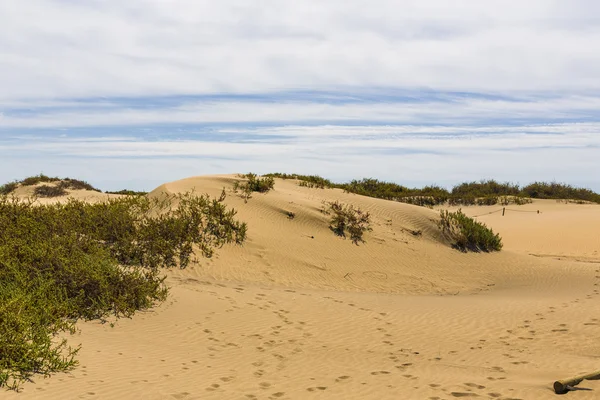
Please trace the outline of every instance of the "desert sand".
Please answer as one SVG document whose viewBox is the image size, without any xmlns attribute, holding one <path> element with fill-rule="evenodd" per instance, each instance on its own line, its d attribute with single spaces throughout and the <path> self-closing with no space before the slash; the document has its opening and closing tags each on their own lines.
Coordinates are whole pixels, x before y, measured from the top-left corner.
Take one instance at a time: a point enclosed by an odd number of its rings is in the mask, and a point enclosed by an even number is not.
<svg viewBox="0 0 600 400">
<path fill-rule="evenodd" d="M 503 206 L 463 207 L 464 212 L 487 224 L 503 236 L 504 251 L 492 254 L 462 253 L 451 248 L 437 228 L 438 211 L 410 205 L 348 194 L 336 189 L 312 189 L 298 186 L 296 182 L 277 179 L 273 192 L 255 195 L 246 203 L 230 191 L 235 175 L 190 178 L 162 185 L 149 194 L 155 196 L 192 190 L 218 197 L 223 187 L 228 190 L 227 204 L 237 209 L 239 218 L 249 224 L 249 237 L 243 246 L 227 245 L 211 259 L 200 258 L 188 269 L 168 271 L 169 299 L 153 309 L 110 324 L 80 322 L 80 333 L 69 338 L 72 345 L 81 343 L 80 366 L 70 373 L 36 378 L 19 393 L 3 392 L 2 399 L 452 399 L 457 398 L 536 399 L 556 398 L 551 386 L 554 380 L 600 369 L 600 312 L 600 206 L 559 203 L 553 200 L 537 200 L 525 206 L 508 206 L 505 216 L 496 211 Z M 373 229 L 359 246 L 336 236 L 328 229 L 328 219 L 320 210 L 323 201 L 333 200 L 353 204 L 372 213 Z M 583 381 L 578 387 L 589 389 L 569 392 L 565 399 L 600 399 L 600 381 Z M 74 197 L 100 196 L 73 192 Z"/>
</svg>

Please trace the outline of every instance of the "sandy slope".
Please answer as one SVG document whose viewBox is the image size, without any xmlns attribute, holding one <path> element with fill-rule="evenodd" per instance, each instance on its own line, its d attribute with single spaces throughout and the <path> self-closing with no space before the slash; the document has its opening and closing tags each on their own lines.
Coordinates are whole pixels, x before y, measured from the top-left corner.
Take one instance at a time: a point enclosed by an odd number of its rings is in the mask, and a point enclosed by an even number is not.
<svg viewBox="0 0 600 400">
<path fill-rule="evenodd" d="M 478 217 L 503 235 L 506 250 L 498 254 L 462 254 L 450 248 L 436 227 L 437 211 L 329 190 L 301 188 L 292 181 L 277 180 L 275 190 L 265 195 L 257 194 L 247 203 L 230 193 L 227 201 L 249 225 L 249 241 L 242 247 L 226 246 L 211 260 L 202 259 L 186 270 L 169 272 L 170 300 L 155 309 L 115 323 L 115 327 L 93 323 L 80 323 L 81 335 L 71 338 L 73 343 L 82 343 L 81 367 L 69 374 L 61 374 L 26 385 L 22 394 L 5 393 L 6 398 L 287 399 L 449 399 L 458 398 L 539 399 L 555 397 L 550 388 L 555 379 L 600 368 L 600 346 L 595 339 L 600 333 L 600 315 L 597 310 L 600 257 L 600 207 L 541 201 L 510 209 L 541 210 L 541 214 L 510 211 L 503 217 L 498 213 Z M 373 215 L 373 232 L 366 234 L 367 243 L 359 246 L 335 236 L 327 227 L 327 217 L 319 211 L 324 200 L 339 200 L 366 209 Z M 234 176 L 216 176 L 185 179 L 158 187 L 151 196 L 194 190 L 217 196 L 223 187 L 230 189 Z M 569 392 L 567 398 L 590 399 L 599 397 L 600 383 L 587 381 L 579 386 L 597 390 Z M 494 211 L 497 207 L 474 207 L 463 210 L 471 216 Z M 294 220 L 286 217 L 289 210 L 296 214 Z"/>
</svg>

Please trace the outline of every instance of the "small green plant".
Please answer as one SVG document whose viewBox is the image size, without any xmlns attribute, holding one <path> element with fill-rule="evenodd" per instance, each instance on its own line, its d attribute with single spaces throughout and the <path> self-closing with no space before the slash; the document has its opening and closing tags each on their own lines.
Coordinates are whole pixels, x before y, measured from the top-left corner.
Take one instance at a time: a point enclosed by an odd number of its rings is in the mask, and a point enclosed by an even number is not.
<svg viewBox="0 0 600 400">
<path fill-rule="evenodd" d="M 495 251 L 500 251 L 502 248 L 502 242 L 499 234 L 494 234 L 494 232 L 484 224 L 477 221 L 467 216 L 459 209 L 456 213 L 445 210 L 440 211 L 440 217 L 439 226 L 443 233 L 448 236 L 454 242 L 453 246 L 462 251 L 486 252 Z"/>
<path fill-rule="evenodd" d="M 340 203 L 336 201 L 326 203 L 323 212 L 331 216 L 330 224 L 330 228 L 335 234 L 344 238 L 349 236 L 352 242 L 357 245 L 361 242 L 366 242 L 363 238 L 364 233 L 372 230 L 370 223 L 370 214 L 367 212 L 363 212 L 360 208 L 356 208 L 353 206 Z"/>
<path fill-rule="evenodd" d="M 60 185 L 53 186 L 49 185 L 39 185 L 34 190 L 34 195 L 40 197 L 44 197 L 49 198 L 63 196 L 67 194 L 67 191 Z"/>
<path fill-rule="evenodd" d="M 260 179 L 255 173 L 249 173 L 240 175 L 240 178 L 245 179 L 245 181 L 238 181 L 234 182 L 233 189 L 234 193 L 240 193 L 240 196 L 247 202 L 252 196 L 253 192 L 266 193 L 274 188 L 274 178 L 270 176 L 266 176 Z"/>
</svg>

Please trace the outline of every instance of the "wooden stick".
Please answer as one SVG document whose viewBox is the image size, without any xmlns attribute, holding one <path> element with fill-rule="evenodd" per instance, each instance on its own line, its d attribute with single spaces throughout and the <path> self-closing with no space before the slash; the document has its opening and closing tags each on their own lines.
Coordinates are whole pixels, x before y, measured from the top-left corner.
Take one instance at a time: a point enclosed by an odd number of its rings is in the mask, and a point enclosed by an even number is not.
<svg viewBox="0 0 600 400">
<path fill-rule="evenodd" d="M 563 394 L 568 392 L 574 386 L 578 384 L 582 381 L 588 379 L 600 379 L 600 370 L 594 372 L 586 374 L 581 375 L 574 377 L 554 382 L 554 389 L 556 394 Z"/>
</svg>

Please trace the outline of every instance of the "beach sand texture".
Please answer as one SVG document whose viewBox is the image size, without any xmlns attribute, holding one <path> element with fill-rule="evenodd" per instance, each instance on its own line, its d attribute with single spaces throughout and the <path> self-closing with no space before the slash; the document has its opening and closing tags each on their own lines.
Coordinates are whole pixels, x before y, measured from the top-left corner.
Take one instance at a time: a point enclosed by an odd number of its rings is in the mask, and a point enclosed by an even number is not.
<svg viewBox="0 0 600 400">
<path fill-rule="evenodd" d="M 525 206 L 508 206 L 504 216 L 499 212 L 476 217 L 502 235 L 505 250 L 492 254 L 462 253 L 451 248 L 437 227 L 438 210 L 344 193 L 338 189 L 312 189 L 298 186 L 295 181 L 277 179 L 274 190 L 266 194 L 255 193 L 248 202 L 230 192 L 235 175 L 190 178 L 162 185 L 149 196 L 190 191 L 218 196 L 224 186 L 229 193 L 225 203 L 237 209 L 239 218 L 249 224 L 248 240 L 243 246 L 226 245 L 211 259 L 201 258 L 187 269 L 169 271 L 167 281 L 171 289 L 168 301 L 151 310 L 115 322 L 114 327 L 96 322 L 80 322 L 81 333 L 69 338 L 71 344 L 82 344 L 79 367 L 70 373 L 37 378 L 23 386 L 22 393 L 4 392 L 0 397 L 8 399 L 430 399 L 480 398 L 485 399 L 553 399 L 552 381 L 600 369 L 600 205 L 565 204 L 550 200 L 537 200 Z M 336 201 L 355 205 L 371 213 L 373 230 L 365 235 L 366 243 L 358 246 L 333 234 L 328 228 L 328 217 L 320 211 L 323 201 Z M 569 392 L 565 399 L 600 399 L 600 381 L 583 381 L 578 387 L 592 389 Z M 462 207 L 466 215 L 480 215 L 503 207 Z M 76 191 L 71 194 L 79 198 L 107 196 Z"/>
</svg>

